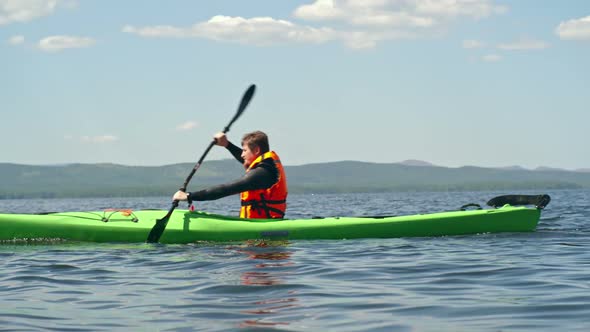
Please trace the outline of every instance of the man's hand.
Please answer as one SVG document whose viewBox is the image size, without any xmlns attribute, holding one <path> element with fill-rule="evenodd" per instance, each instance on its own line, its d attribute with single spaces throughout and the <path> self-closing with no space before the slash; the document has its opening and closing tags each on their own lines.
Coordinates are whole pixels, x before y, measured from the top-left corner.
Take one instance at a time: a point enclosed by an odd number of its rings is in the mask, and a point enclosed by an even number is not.
<svg viewBox="0 0 590 332">
<path fill-rule="evenodd" d="M 224 147 L 227 147 L 229 144 L 229 142 L 227 138 L 225 133 L 221 132 L 220 132 L 216 134 L 215 133 L 214 138 L 216 145 Z"/>
<path fill-rule="evenodd" d="M 177 191 L 173 196 L 173 200 L 182 201 L 186 201 L 188 197 L 187 193 L 182 191 Z"/>
</svg>

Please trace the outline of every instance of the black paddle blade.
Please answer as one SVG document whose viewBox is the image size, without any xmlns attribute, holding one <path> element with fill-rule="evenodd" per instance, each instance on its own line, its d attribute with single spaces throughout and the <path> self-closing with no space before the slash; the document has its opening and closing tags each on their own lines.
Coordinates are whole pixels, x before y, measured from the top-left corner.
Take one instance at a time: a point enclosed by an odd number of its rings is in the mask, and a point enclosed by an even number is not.
<svg viewBox="0 0 590 332">
<path fill-rule="evenodd" d="M 148 235 L 146 242 L 149 243 L 157 243 L 162 235 L 167 225 L 169 219 L 175 209 L 179 205 L 179 201 L 173 200 L 172 206 L 168 212 L 163 218 L 156 220 L 155 224 Z"/>
<path fill-rule="evenodd" d="M 222 132 L 227 133 L 232 125 L 241 115 L 249 104 L 254 95 L 256 89 L 256 85 L 252 83 L 249 87 L 245 92 L 242 98 L 236 113 L 230 122 L 225 128 Z"/>
<path fill-rule="evenodd" d="M 507 204 L 515 206 L 522 205 L 533 205 L 540 209 L 544 208 L 548 205 L 551 200 L 550 196 L 546 194 L 540 195 L 508 195 L 498 196 L 493 198 L 487 202 L 487 205 L 494 207 L 499 207 Z"/>
<path fill-rule="evenodd" d="M 157 219 L 155 224 L 148 235 L 146 242 L 149 243 L 158 243 L 160 238 L 164 231 L 168 222 L 169 218 L 169 216 L 158 220 Z"/>
</svg>

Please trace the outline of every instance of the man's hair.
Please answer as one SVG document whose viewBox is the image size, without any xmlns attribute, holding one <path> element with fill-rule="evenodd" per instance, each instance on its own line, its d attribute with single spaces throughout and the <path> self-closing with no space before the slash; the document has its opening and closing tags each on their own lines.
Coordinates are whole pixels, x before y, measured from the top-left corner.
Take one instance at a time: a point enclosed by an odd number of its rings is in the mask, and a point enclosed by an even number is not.
<svg viewBox="0 0 590 332">
<path fill-rule="evenodd" d="M 268 152 L 270 150 L 267 136 L 264 132 L 260 131 L 256 131 L 249 133 L 245 134 L 242 139 L 242 145 L 246 144 L 251 150 L 259 146 L 261 154 Z"/>
</svg>

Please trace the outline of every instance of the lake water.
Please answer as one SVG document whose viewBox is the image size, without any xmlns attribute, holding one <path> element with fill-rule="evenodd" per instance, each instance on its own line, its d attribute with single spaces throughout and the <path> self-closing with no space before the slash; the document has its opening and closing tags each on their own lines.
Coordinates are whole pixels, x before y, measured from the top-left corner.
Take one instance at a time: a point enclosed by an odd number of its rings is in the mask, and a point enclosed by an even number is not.
<svg viewBox="0 0 590 332">
<path fill-rule="evenodd" d="M 226 331 L 230 330 L 263 331 L 590 331 L 590 190 L 537 192 L 550 194 L 553 200 L 544 211 L 537 232 L 425 238 L 371 239 L 332 241 L 301 241 L 266 243 L 204 243 L 181 245 L 59 243 L 0 243 L 0 331 L 50 330 L 55 331 Z M 508 192 L 462 192 L 458 193 L 404 193 L 313 195 L 290 195 L 288 218 L 342 215 L 397 215 L 452 210 L 471 202 L 483 204 L 491 197 Z M 117 208 L 169 208 L 170 197 L 119 199 L 0 200 L 0 212 L 36 212 Z M 197 208 L 211 212 L 237 214 L 237 197 L 211 202 L 200 202 Z"/>
</svg>

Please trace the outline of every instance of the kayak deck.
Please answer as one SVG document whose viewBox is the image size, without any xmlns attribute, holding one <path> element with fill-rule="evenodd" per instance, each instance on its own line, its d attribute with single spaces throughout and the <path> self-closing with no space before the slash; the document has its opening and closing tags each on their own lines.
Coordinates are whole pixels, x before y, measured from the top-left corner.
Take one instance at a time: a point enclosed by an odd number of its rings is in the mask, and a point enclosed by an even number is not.
<svg viewBox="0 0 590 332">
<path fill-rule="evenodd" d="M 236 241 L 266 239 L 270 240 L 384 238 L 441 236 L 505 232 L 525 232 L 534 231 L 540 218 L 541 210 L 537 208 L 505 205 L 499 208 L 386 217 L 332 217 L 316 219 L 279 220 L 273 219 L 242 219 L 197 211 L 179 210 L 174 211 L 160 240 L 163 243 L 188 243 L 200 241 Z M 59 239 L 94 242 L 145 242 L 150 231 L 157 219 L 161 218 L 168 212 L 164 210 L 141 210 L 137 211 L 116 210 L 110 211 L 69 212 L 42 214 L 0 214 L 0 240 L 31 239 Z"/>
</svg>

